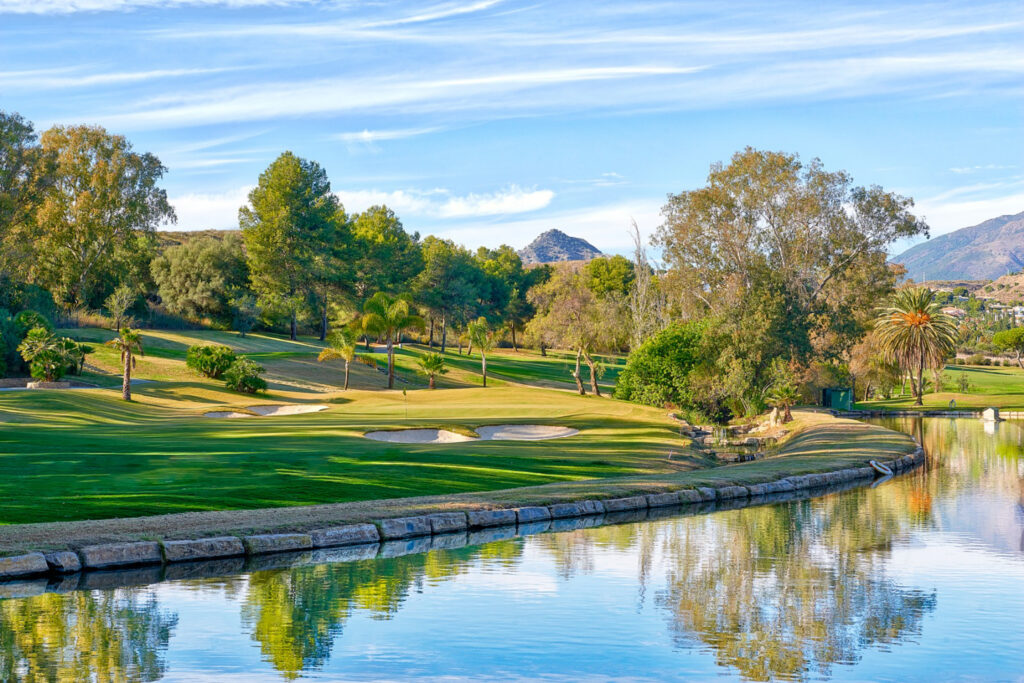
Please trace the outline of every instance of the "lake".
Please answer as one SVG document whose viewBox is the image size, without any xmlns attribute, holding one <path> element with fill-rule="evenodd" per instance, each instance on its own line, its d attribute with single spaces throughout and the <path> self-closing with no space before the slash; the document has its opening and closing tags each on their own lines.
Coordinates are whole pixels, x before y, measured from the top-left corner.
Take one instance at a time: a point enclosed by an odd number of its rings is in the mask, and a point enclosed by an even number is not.
<svg viewBox="0 0 1024 683">
<path fill-rule="evenodd" d="M 123 679 L 139 681 L 380 680 L 652 680 L 679 679 L 936 681 L 941 680 L 1024 680 L 1024 422 L 989 425 L 970 419 L 908 418 L 882 423 L 917 435 L 929 453 L 928 467 L 877 485 L 811 499 L 696 515 L 679 512 L 654 520 L 516 537 L 463 547 L 459 537 L 436 542 L 450 547 L 374 560 L 375 548 L 338 551 L 335 562 L 289 566 L 311 558 L 268 558 L 259 568 L 221 578 L 190 578 L 189 569 L 167 568 L 170 579 L 148 585 L 148 571 L 86 577 L 84 591 L 72 583 L 41 595 L 38 583 L 6 587 L 7 595 L 26 595 L 0 600 L 0 678 L 44 680 Z M 420 549 L 415 543 L 384 551 L 388 555 Z"/>
</svg>

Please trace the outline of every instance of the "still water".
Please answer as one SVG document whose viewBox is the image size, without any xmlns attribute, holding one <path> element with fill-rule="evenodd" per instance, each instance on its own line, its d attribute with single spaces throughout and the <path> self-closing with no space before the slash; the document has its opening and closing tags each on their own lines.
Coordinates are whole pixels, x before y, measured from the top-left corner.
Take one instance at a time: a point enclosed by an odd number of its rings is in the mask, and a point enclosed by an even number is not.
<svg viewBox="0 0 1024 683">
<path fill-rule="evenodd" d="M 921 438 L 931 456 L 928 468 L 876 486 L 803 501 L 507 539 L 480 545 L 394 557 L 265 569 L 223 578 L 181 578 L 127 588 L 97 576 L 89 588 L 0 600 L 0 677 L 4 680 L 268 681 L 307 678 L 317 680 L 604 680 L 729 679 L 919 681 L 1024 679 L 1024 423 L 1005 422 L 987 430 L 980 421 L 933 419 L 887 422 Z"/>
</svg>

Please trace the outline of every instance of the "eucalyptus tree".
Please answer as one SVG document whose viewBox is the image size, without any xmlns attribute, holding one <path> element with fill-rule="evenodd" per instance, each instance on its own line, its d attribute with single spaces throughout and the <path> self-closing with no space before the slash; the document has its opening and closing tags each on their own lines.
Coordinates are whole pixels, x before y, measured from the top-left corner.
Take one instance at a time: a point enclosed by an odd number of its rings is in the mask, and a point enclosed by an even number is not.
<svg viewBox="0 0 1024 683">
<path fill-rule="evenodd" d="M 771 359 L 780 356 L 803 363 L 843 358 L 870 326 L 877 301 L 891 292 L 900 274 L 888 264 L 888 247 L 896 240 L 927 233 L 927 225 L 913 214 L 914 201 L 876 186 L 855 186 L 847 172 L 826 170 L 817 158 L 805 164 L 795 155 L 749 148 L 735 154 L 728 164 L 712 164 L 705 186 L 671 195 L 662 210 L 664 220 L 653 241 L 662 250 L 672 291 L 686 293 L 675 301 L 678 316 L 713 319 L 726 342 L 720 349 L 719 375 L 729 375 L 735 402 L 753 406 L 769 384 L 768 367 Z"/>
<path fill-rule="evenodd" d="M 394 297 L 384 292 L 377 292 L 364 303 L 362 316 L 359 325 L 364 332 L 379 335 L 385 339 L 388 363 L 388 389 L 394 388 L 394 344 L 398 335 L 405 329 L 422 329 L 425 323 L 421 317 L 412 313 L 409 299 L 401 297 Z"/>
<path fill-rule="evenodd" d="M 318 300 L 321 314 L 322 331 L 326 330 L 327 296 L 337 282 L 338 251 L 347 243 L 348 226 L 344 209 L 333 193 L 325 171 L 319 164 L 285 151 L 260 176 L 258 185 L 250 192 L 247 204 L 239 210 L 239 220 L 245 245 L 251 283 L 262 307 L 286 313 L 289 319 L 290 339 L 297 339 L 298 313 L 313 299 Z"/>
<path fill-rule="evenodd" d="M 52 166 L 49 156 L 42 151 L 33 124 L 14 112 L 8 113 L 0 110 L 0 285 L 6 286 L 6 281 L 17 275 L 18 264 L 25 256 L 30 245 L 29 237 L 35 220 L 35 213 L 41 203 L 45 191 L 52 182 Z"/>
<path fill-rule="evenodd" d="M 111 134 L 99 126 L 57 126 L 43 133 L 40 148 L 53 164 L 53 180 L 43 194 L 35 214 L 32 256 L 30 271 L 35 281 L 50 290 L 58 300 L 75 305 L 96 305 L 103 299 L 96 299 L 120 280 L 140 281 L 145 278 L 153 247 L 153 234 L 159 224 L 176 221 L 174 212 L 158 182 L 166 170 L 157 157 L 148 153 L 137 153 L 123 136 Z"/>
<path fill-rule="evenodd" d="M 141 334 L 138 330 L 125 327 L 120 330 L 118 336 L 105 343 L 119 352 L 123 368 L 122 395 L 125 401 L 131 401 L 131 372 L 136 366 L 136 356 L 144 356 Z"/>
<path fill-rule="evenodd" d="M 887 359 L 899 364 L 903 370 L 911 373 L 915 378 L 915 405 L 923 405 L 924 373 L 926 368 L 941 368 L 955 348 L 957 333 L 956 322 L 941 310 L 941 306 L 935 300 L 932 290 L 925 288 L 905 288 L 894 293 L 885 307 L 880 310 L 875 321 L 874 335 L 882 352 Z"/>
<path fill-rule="evenodd" d="M 531 290 L 530 297 L 538 312 L 527 326 L 527 330 L 545 346 L 575 350 L 575 366 L 571 373 L 579 394 L 586 394 L 581 375 L 581 366 L 585 361 L 589 370 L 591 390 L 597 396 L 601 395 L 598 380 L 604 370 L 596 354 L 620 349 L 624 345 L 628 330 L 623 302 L 617 297 L 599 298 L 587 287 L 582 275 L 563 269 L 555 273 L 550 281 Z"/>
</svg>

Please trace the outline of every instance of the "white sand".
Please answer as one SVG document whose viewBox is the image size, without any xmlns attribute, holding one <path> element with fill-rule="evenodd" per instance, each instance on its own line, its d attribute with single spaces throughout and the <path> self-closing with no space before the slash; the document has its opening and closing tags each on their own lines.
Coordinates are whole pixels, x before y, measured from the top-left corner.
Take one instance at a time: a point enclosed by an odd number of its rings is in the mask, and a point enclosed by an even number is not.
<svg viewBox="0 0 1024 683">
<path fill-rule="evenodd" d="M 471 441 L 475 440 L 474 438 L 446 430 L 430 429 L 408 429 L 406 430 L 380 431 L 366 432 L 364 436 L 372 440 L 395 443 L 420 444 L 451 443 Z"/>
<path fill-rule="evenodd" d="M 480 436 L 481 440 L 494 440 L 527 441 L 555 439 L 568 437 L 578 434 L 579 430 L 563 426 L 541 425 L 497 425 L 480 427 L 475 430 Z"/>
<path fill-rule="evenodd" d="M 248 406 L 246 409 L 260 416 L 276 416 L 293 415 L 318 412 L 325 410 L 329 407 L 324 404 L 293 404 L 291 405 L 272 405 Z"/>
<path fill-rule="evenodd" d="M 579 430 L 560 426 L 538 425 L 497 425 L 477 428 L 479 439 L 467 436 L 446 430 L 430 429 L 415 429 L 366 432 L 364 436 L 372 440 L 395 443 L 422 444 L 451 443 L 482 440 L 501 441 L 530 441 L 562 438 L 578 434 Z"/>
<path fill-rule="evenodd" d="M 244 418 L 255 417 L 251 414 L 233 411 L 212 411 L 203 414 L 205 417 L 214 418 Z"/>
</svg>

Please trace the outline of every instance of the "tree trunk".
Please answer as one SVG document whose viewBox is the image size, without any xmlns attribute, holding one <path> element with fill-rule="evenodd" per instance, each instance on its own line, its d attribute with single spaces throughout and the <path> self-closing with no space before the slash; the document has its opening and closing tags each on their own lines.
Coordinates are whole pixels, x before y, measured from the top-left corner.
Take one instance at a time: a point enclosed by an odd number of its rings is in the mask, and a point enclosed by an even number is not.
<svg viewBox="0 0 1024 683">
<path fill-rule="evenodd" d="M 487 384 L 487 376 L 486 357 L 485 352 L 481 350 L 482 373 L 483 381 L 483 387 L 486 388 Z"/>
<path fill-rule="evenodd" d="M 580 377 L 582 350 L 577 350 L 575 368 L 572 372 L 573 377 L 577 386 L 578 394 L 583 395 L 587 394 Z"/>
<path fill-rule="evenodd" d="M 297 340 L 297 312 L 293 310 L 291 314 L 290 329 L 290 340 Z"/>
<path fill-rule="evenodd" d="M 790 423 L 793 419 L 791 412 L 791 406 L 786 402 L 784 409 L 783 423 Z"/>
<path fill-rule="evenodd" d="M 434 334 L 435 320 L 432 316 L 430 319 L 429 335 L 428 344 L 428 348 L 433 349 L 434 345 Z"/>
<path fill-rule="evenodd" d="M 923 406 L 923 390 L 924 360 L 922 359 L 919 364 L 917 375 L 917 397 L 914 405 Z"/>
<path fill-rule="evenodd" d="M 515 322 L 513 319 L 511 322 L 511 340 L 513 352 L 518 352 L 516 338 L 516 329 Z"/>
<path fill-rule="evenodd" d="M 345 362 L 344 390 L 349 390 L 349 377 L 350 363 L 347 359 Z"/>
<path fill-rule="evenodd" d="M 1016 359 L 1019 367 L 1023 370 L 1024 370 L 1024 363 L 1022 363 L 1022 352 L 1019 348 L 1016 352 Z"/>
<path fill-rule="evenodd" d="M 435 389 L 435 375 L 431 374 L 430 376 L 429 374 L 429 385 L 428 385 L 431 390 Z"/>
<path fill-rule="evenodd" d="M 467 356 L 471 356 L 472 355 L 473 345 L 473 341 L 471 336 L 470 338 L 467 350 Z"/>
<path fill-rule="evenodd" d="M 446 350 L 446 334 L 447 330 L 446 321 L 446 317 L 443 313 L 441 323 L 441 353 L 444 354 Z"/>
<path fill-rule="evenodd" d="M 325 341 L 327 336 L 328 328 L 328 306 L 325 300 L 323 307 L 321 315 L 321 329 L 319 339 L 321 341 Z"/>
<path fill-rule="evenodd" d="M 387 347 L 386 345 L 388 364 L 388 388 L 393 390 L 394 378 L 393 347 L 393 341 L 390 334 L 387 339 Z"/>
<path fill-rule="evenodd" d="M 542 342 L 540 342 L 540 352 L 542 357 L 547 357 L 545 344 L 542 340 Z"/>
<path fill-rule="evenodd" d="M 130 384 L 131 378 L 131 371 L 132 355 L 130 351 L 126 351 L 123 355 L 124 366 L 123 371 L 122 396 L 125 401 L 131 401 L 131 388 Z"/>
<path fill-rule="evenodd" d="M 589 377 L 592 391 L 595 396 L 602 396 L 597 381 L 596 364 L 588 352 L 584 357 L 589 370 Z"/>
<path fill-rule="evenodd" d="M 371 349 L 370 340 L 368 334 L 364 334 L 364 340 L 365 350 L 370 353 Z"/>
</svg>

